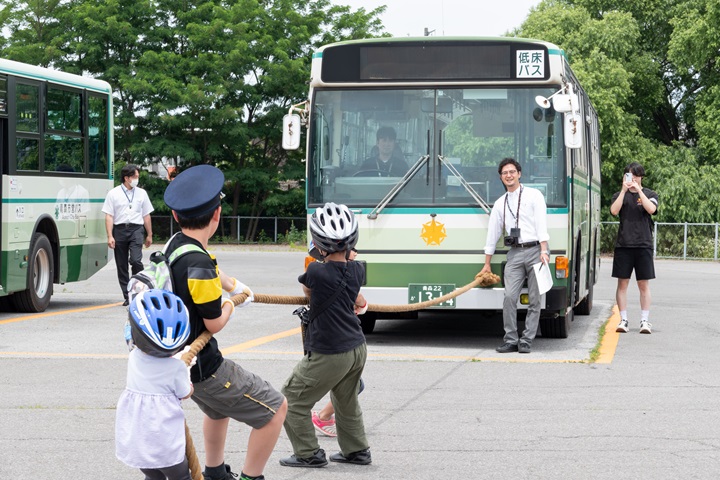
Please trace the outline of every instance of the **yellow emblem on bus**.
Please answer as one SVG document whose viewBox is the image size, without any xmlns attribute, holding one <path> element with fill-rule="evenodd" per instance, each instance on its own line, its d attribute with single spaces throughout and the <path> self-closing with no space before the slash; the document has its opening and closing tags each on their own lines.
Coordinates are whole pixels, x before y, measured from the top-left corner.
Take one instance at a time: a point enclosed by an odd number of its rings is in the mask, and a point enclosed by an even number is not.
<svg viewBox="0 0 720 480">
<path fill-rule="evenodd" d="M 430 222 L 423 224 L 422 232 L 420 236 L 425 241 L 427 246 L 435 245 L 439 246 L 442 241 L 447 237 L 446 230 L 444 224 L 435 221 L 434 217 Z"/>
</svg>

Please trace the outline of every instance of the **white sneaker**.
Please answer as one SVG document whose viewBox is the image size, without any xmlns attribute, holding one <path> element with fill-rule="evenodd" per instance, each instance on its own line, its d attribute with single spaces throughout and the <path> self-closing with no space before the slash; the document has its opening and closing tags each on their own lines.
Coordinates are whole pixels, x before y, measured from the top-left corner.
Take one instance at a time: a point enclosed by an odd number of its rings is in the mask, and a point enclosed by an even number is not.
<svg viewBox="0 0 720 480">
<path fill-rule="evenodd" d="M 627 319 L 621 319 L 616 329 L 616 332 L 625 333 L 629 332 L 629 327 Z"/>
<path fill-rule="evenodd" d="M 641 321 L 640 328 L 639 332 L 643 334 L 652 334 L 651 329 L 652 325 L 647 321 Z"/>
</svg>

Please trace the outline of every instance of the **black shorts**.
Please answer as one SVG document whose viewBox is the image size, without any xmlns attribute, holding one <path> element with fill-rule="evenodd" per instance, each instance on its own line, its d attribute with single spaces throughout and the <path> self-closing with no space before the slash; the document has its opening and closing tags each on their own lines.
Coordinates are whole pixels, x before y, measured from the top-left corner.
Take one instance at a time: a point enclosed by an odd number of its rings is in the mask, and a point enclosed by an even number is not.
<svg viewBox="0 0 720 480">
<path fill-rule="evenodd" d="M 634 269 L 636 280 L 649 280 L 655 278 L 653 252 L 653 248 L 634 248 L 616 247 L 614 253 L 612 277 L 623 279 L 630 279 Z"/>
</svg>

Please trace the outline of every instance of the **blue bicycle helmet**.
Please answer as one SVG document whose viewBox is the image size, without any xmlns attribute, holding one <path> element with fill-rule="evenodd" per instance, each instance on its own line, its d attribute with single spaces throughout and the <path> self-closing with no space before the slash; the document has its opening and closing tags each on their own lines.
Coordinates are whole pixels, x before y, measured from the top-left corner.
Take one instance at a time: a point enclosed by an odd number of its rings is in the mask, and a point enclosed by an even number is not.
<svg viewBox="0 0 720 480">
<path fill-rule="evenodd" d="M 183 349 L 190 333 L 190 328 L 188 311 L 181 299 L 171 292 L 158 289 L 151 289 L 137 294 L 130 305 L 129 311 L 132 339 L 136 347 L 145 353 L 157 357 L 169 357 Z"/>
</svg>

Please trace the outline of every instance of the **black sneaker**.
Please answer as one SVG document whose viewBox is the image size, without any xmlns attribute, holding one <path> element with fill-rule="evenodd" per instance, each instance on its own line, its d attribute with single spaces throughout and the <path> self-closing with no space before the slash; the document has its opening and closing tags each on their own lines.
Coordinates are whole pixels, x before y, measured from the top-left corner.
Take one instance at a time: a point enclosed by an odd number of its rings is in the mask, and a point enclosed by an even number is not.
<svg viewBox="0 0 720 480">
<path fill-rule="evenodd" d="M 531 351 L 531 345 L 525 342 L 520 342 L 518 346 L 518 352 L 521 353 L 530 353 Z"/>
<path fill-rule="evenodd" d="M 122 304 L 122 306 L 128 306 L 129 304 L 129 300 L 127 299 L 126 298 Z"/>
<path fill-rule="evenodd" d="M 203 475 L 203 480 L 233 480 L 238 479 L 239 475 L 231 471 L 230 465 L 224 464 L 226 471 L 225 475 L 219 477 L 215 476 L 209 476 L 204 470 Z"/>
<path fill-rule="evenodd" d="M 346 457 L 340 452 L 334 454 L 330 456 L 330 461 L 341 463 L 349 463 L 359 465 L 367 465 L 372 462 L 369 448 L 360 451 L 351 453 Z"/>
<path fill-rule="evenodd" d="M 518 350 L 518 345 L 509 343 L 508 343 L 507 342 L 502 345 L 496 348 L 497 353 L 504 353 L 517 352 Z"/>
<path fill-rule="evenodd" d="M 295 455 L 291 455 L 289 458 L 282 459 L 278 462 L 283 466 L 294 467 L 317 468 L 326 466 L 328 463 L 325 453 L 323 449 L 319 449 L 310 457 L 304 458 L 300 458 Z"/>
</svg>

